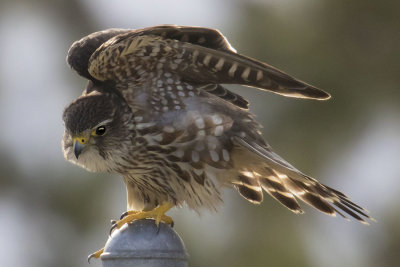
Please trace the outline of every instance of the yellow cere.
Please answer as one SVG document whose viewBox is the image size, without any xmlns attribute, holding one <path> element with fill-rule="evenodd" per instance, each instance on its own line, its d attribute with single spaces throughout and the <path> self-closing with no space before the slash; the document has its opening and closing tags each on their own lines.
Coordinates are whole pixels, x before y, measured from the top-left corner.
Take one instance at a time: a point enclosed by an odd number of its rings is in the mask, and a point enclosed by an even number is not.
<svg viewBox="0 0 400 267">
<path fill-rule="evenodd" d="M 88 139 L 82 136 L 77 136 L 73 138 L 73 142 L 74 144 L 77 140 L 80 144 L 86 144 L 88 140 L 86 140 Z"/>
</svg>

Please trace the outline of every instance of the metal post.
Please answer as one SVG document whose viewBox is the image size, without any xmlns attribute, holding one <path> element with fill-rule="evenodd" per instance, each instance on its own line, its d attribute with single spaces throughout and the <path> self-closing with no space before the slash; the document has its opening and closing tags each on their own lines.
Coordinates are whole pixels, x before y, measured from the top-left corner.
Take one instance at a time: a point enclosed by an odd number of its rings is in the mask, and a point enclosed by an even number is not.
<svg viewBox="0 0 400 267">
<path fill-rule="evenodd" d="M 188 267 L 188 256 L 186 249 L 182 240 L 176 232 L 168 225 L 161 223 L 158 228 L 153 220 L 146 219 L 139 220 L 124 226 L 120 230 L 115 230 L 109 238 L 105 246 L 103 254 L 101 256 L 103 267 L 125 267 L 129 266 L 148 267 L 173 267 Z"/>
</svg>

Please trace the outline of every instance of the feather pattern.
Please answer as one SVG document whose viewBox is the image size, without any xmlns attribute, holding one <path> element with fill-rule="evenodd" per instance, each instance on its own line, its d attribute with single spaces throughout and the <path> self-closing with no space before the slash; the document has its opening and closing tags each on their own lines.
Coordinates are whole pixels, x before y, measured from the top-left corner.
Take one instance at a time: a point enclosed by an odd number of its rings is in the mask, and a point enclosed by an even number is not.
<svg viewBox="0 0 400 267">
<path fill-rule="evenodd" d="M 110 39 L 99 47 L 92 55 L 89 61 L 89 73 L 96 79 L 102 81 L 110 79 L 122 80 L 123 77 L 130 77 L 137 80 L 143 79 L 145 72 L 139 71 L 144 67 L 154 70 L 159 69 L 173 73 L 179 73 L 183 80 L 206 84 L 210 83 L 217 84 L 225 83 L 230 84 L 240 84 L 270 91 L 290 97 L 321 99 L 328 99 L 331 95 L 321 90 L 296 79 L 269 65 L 236 53 L 225 40 L 221 34 L 216 43 L 208 41 L 209 35 L 219 34 L 213 30 L 203 28 L 202 32 L 205 42 L 208 46 L 201 45 L 197 42 L 191 43 L 167 38 L 169 34 L 154 34 L 154 30 L 145 29 L 118 35 Z M 121 74 L 121 69 L 126 70 Z"/>
<path fill-rule="evenodd" d="M 79 74 L 91 80 L 83 95 L 65 110 L 64 119 L 67 127 L 63 142 L 65 158 L 92 171 L 105 170 L 121 174 L 127 186 L 128 196 L 128 209 L 140 210 L 153 208 L 166 201 L 178 206 L 185 203 L 196 211 L 202 207 L 213 209 L 222 202 L 220 190 L 224 186 L 235 187 L 244 198 L 255 204 L 261 203 L 265 192 L 295 213 L 304 213 L 297 200 L 299 200 L 329 215 L 338 214 L 346 218 L 346 214 L 365 224 L 367 219 L 373 220 L 364 209 L 354 203 L 344 194 L 323 184 L 299 171 L 272 150 L 262 137 L 261 126 L 247 109 L 249 104 L 245 98 L 224 88 L 221 84 L 239 84 L 264 90 L 290 97 L 317 99 L 327 99 L 331 96 L 322 90 L 298 80 L 267 64 L 237 53 L 219 31 L 206 28 L 169 25 L 162 25 L 138 30 L 112 29 L 92 34 L 74 43 L 68 52 L 67 61 Z M 92 132 L 91 125 L 105 121 L 113 122 L 110 132 L 97 142 L 95 148 L 76 159 L 73 155 L 71 135 Z M 104 112 L 104 107 L 109 107 L 110 112 Z M 102 104 L 95 99 L 102 98 Z"/>
</svg>

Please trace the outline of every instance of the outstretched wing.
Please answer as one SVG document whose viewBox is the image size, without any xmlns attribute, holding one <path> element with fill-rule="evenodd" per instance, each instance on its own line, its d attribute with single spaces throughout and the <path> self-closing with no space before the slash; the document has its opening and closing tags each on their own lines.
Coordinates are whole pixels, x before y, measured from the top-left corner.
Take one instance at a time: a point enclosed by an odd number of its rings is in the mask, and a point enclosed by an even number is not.
<svg viewBox="0 0 400 267">
<path fill-rule="evenodd" d="M 150 27 L 139 31 L 126 29 L 110 29 L 93 33 L 73 43 L 68 52 L 67 59 L 68 64 L 82 76 L 94 81 L 98 81 L 88 71 L 89 59 L 94 52 L 104 43 L 111 38 L 121 34 L 128 33 L 133 36 L 139 32 L 142 34 L 144 33 L 162 37 L 200 45 L 210 48 L 215 49 L 231 51 L 235 52 L 223 35 L 218 30 L 210 29 L 206 29 L 198 27 L 175 26 L 169 25 L 159 25 L 161 26 Z M 201 87 L 206 91 L 219 97 L 235 105 L 244 109 L 248 109 L 249 102 L 239 95 L 232 92 L 220 85 L 215 84 L 211 84 L 208 86 Z"/>
<path fill-rule="evenodd" d="M 178 75 L 182 80 L 195 84 L 239 84 L 254 87 L 290 97 L 321 99 L 327 99 L 331 96 L 323 91 L 294 78 L 269 65 L 236 53 L 222 35 L 216 30 L 204 28 L 168 26 L 160 26 L 122 33 L 108 40 L 95 51 L 90 58 L 88 68 L 89 75 L 98 81 L 135 82 L 141 84 L 148 79 L 164 73 L 170 73 Z"/>
</svg>

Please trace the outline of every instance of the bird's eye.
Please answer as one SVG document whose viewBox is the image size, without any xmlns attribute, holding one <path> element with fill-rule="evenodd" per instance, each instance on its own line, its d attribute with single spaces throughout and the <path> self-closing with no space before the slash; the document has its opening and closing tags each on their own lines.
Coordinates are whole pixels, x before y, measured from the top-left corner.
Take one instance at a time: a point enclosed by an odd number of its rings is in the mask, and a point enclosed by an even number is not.
<svg viewBox="0 0 400 267">
<path fill-rule="evenodd" d="M 96 135 L 101 136 L 105 134 L 106 130 L 107 129 L 103 126 L 98 126 L 100 127 L 97 127 L 95 131 Z"/>
</svg>

